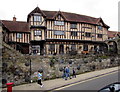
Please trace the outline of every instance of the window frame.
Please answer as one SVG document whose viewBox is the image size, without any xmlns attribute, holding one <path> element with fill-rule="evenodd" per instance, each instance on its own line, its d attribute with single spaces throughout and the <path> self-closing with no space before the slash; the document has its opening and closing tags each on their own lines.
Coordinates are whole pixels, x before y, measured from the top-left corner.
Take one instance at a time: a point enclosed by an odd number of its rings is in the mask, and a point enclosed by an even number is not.
<svg viewBox="0 0 120 92">
<path fill-rule="evenodd" d="M 41 22 L 42 20 L 42 19 L 41 15 L 34 15 L 33 17 L 33 21 L 36 22 Z"/>
<path fill-rule="evenodd" d="M 71 31 L 71 36 L 78 36 L 78 32 L 76 31 Z"/>
<path fill-rule="evenodd" d="M 55 51 L 55 44 L 49 44 L 49 51 Z"/>
<path fill-rule="evenodd" d="M 34 36 L 42 36 L 42 31 L 40 30 L 34 30 Z"/>
<path fill-rule="evenodd" d="M 70 29 L 77 29 L 77 23 L 70 23 Z"/>
<path fill-rule="evenodd" d="M 85 32 L 85 37 L 91 37 L 93 35 L 89 32 Z M 88 34 L 89 34 L 89 35 L 88 36 Z"/>
<path fill-rule="evenodd" d="M 54 35 L 65 35 L 65 31 L 61 31 L 57 30 L 58 31 L 54 31 Z M 60 34 L 56 32 L 58 32 L 62 33 Z"/>
<path fill-rule="evenodd" d="M 97 30 L 103 30 L 103 27 L 99 25 L 97 28 L 99 29 Z"/>
<path fill-rule="evenodd" d="M 75 44 L 72 44 L 71 46 L 71 50 L 74 51 L 78 50 L 77 49 Z"/>
<path fill-rule="evenodd" d="M 99 38 L 103 38 L 103 34 L 97 34 L 98 39 Z"/>
<path fill-rule="evenodd" d="M 83 51 L 88 51 L 88 46 L 89 45 L 85 44 L 83 46 Z"/>
<path fill-rule="evenodd" d="M 16 37 L 18 38 L 16 39 L 22 39 L 22 33 L 17 33 Z"/>
<path fill-rule="evenodd" d="M 64 24 L 64 21 L 55 20 L 54 23 L 55 26 L 64 26 L 65 22 Z"/>
</svg>

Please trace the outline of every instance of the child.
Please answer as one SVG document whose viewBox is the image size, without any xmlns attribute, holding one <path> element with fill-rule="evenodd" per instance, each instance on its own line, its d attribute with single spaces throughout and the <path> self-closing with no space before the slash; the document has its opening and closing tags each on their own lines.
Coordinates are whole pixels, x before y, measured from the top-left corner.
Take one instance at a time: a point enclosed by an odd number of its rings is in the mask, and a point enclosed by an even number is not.
<svg viewBox="0 0 120 92">
<path fill-rule="evenodd" d="M 38 69 L 38 75 L 37 73 L 38 80 L 38 84 L 42 85 L 40 86 L 43 87 L 43 84 L 41 83 L 42 77 L 42 75 Z"/>
</svg>

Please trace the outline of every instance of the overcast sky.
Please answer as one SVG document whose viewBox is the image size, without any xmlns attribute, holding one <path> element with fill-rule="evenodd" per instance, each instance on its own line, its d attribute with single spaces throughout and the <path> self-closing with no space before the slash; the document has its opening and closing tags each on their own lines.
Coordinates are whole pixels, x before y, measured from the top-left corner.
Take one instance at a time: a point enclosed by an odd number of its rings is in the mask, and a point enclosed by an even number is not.
<svg viewBox="0 0 120 92">
<path fill-rule="evenodd" d="M 18 21 L 25 21 L 27 20 L 27 16 L 34 8 L 38 6 L 41 10 L 45 10 L 56 11 L 60 10 L 62 11 L 76 13 L 80 14 L 94 17 L 98 18 L 101 17 L 106 24 L 110 26 L 110 31 L 117 31 L 118 29 L 118 4 L 119 0 L 1 0 L 0 5 L 0 19 L 3 20 L 12 20 L 13 16 L 15 15 Z"/>
</svg>

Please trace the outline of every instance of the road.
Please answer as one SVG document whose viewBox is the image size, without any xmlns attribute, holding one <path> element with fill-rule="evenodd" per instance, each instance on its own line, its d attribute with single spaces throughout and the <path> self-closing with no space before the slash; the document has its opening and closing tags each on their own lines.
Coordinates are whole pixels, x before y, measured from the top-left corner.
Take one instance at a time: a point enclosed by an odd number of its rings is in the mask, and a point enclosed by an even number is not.
<svg viewBox="0 0 120 92">
<path fill-rule="evenodd" d="M 69 90 L 70 91 L 71 90 L 73 92 L 77 90 L 77 92 L 83 92 L 83 89 L 85 91 L 86 89 L 86 92 L 91 91 L 89 92 L 94 92 L 92 91 L 89 90 L 95 90 L 93 91 L 96 92 L 96 90 L 98 90 L 109 84 L 120 81 L 118 78 L 120 77 L 118 76 L 120 73 L 120 69 L 119 71 L 112 73 L 108 74 L 93 78 L 88 80 L 82 81 L 78 83 L 73 84 L 60 88 L 56 89 L 57 91 L 58 92 L 58 90 L 61 90 L 61 92 L 64 90 L 64 91 Z"/>
</svg>

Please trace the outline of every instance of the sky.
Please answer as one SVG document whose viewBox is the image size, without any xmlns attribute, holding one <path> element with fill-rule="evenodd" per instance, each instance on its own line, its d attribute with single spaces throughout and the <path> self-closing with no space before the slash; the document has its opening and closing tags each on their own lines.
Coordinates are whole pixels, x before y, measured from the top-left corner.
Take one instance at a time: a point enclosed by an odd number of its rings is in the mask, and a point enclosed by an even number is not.
<svg viewBox="0 0 120 92">
<path fill-rule="evenodd" d="M 120 0 L 1 0 L 0 3 L 0 20 L 12 20 L 14 16 L 14 14 L 17 19 L 17 21 L 27 21 L 27 16 L 32 10 L 38 6 L 41 10 L 58 11 L 70 12 L 84 15 L 91 16 L 97 18 L 101 17 L 105 23 L 109 26 L 110 26 L 109 30 L 112 31 L 118 31 L 118 3 Z"/>
</svg>

